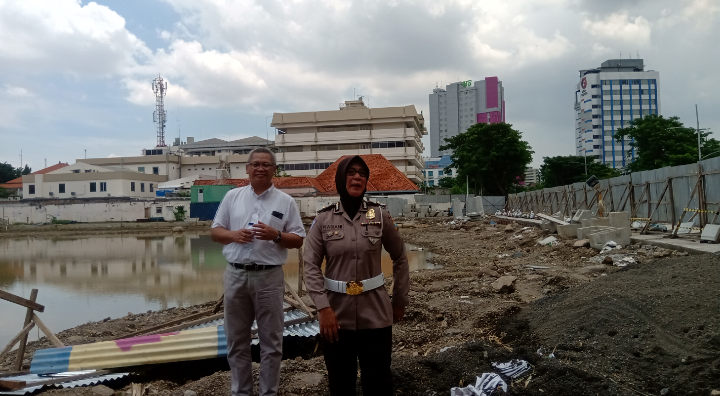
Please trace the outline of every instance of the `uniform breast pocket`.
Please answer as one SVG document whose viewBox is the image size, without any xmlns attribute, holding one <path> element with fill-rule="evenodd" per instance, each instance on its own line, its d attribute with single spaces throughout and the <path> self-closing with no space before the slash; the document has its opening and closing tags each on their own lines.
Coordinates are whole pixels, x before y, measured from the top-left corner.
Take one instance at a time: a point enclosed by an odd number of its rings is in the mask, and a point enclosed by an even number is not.
<svg viewBox="0 0 720 396">
<path fill-rule="evenodd" d="M 367 230 L 363 230 L 362 234 L 364 242 L 366 246 L 365 247 L 367 251 L 371 251 L 380 250 L 382 245 L 382 232 L 379 228 L 376 230 L 371 229 Z"/>
<path fill-rule="evenodd" d="M 326 251 L 328 256 L 339 256 L 343 254 L 345 250 L 344 241 L 344 231 L 340 230 L 328 230 L 323 232 L 323 241 L 325 245 Z"/>
</svg>

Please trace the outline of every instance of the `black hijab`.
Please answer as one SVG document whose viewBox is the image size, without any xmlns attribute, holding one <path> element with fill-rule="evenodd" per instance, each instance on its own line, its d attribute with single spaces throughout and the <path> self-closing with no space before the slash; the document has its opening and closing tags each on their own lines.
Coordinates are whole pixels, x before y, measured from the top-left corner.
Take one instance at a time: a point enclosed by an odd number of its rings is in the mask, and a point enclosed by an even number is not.
<svg viewBox="0 0 720 396">
<path fill-rule="evenodd" d="M 339 162 L 335 177 L 336 188 L 340 196 L 340 201 L 342 204 L 345 211 L 352 220 L 354 218 L 361 206 L 367 186 L 367 180 L 366 183 L 366 187 L 362 194 L 358 197 L 351 197 L 346 188 L 347 178 L 347 170 L 352 163 L 361 165 L 365 170 L 369 178 L 370 173 L 369 168 L 362 158 L 359 156 L 355 156 L 351 157 L 347 157 Z"/>
</svg>

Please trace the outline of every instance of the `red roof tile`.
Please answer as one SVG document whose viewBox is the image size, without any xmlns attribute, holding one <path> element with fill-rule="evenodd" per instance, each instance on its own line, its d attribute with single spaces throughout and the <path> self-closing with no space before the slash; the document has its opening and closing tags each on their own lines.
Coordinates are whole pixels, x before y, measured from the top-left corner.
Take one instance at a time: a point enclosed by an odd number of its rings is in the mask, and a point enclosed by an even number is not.
<svg viewBox="0 0 720 396">
<path fill-rule="evenodd" d="M 418 187 L 382 155 L 377 154 L 361 156 L 370 169 L 370 179 L 368 180 L 367 191 L 418 191 Z M 335 175 L 338 164 L 345 157 L 341 157 L 328 168 L 315 178 L 309 177 L 275 177 L 272 181 L 275 187 L 280 189 L 303 188 L 315 188 L 320 194 L 336 194 Z M 249 184 L 249 179 L 222 179 L 220 180 L 196 180 L 193 185 L 234 185 L 240 188 Z"/>
<path fill-rule="evenodd" d="M 416 184 L 409 179 L 396 167 L 386 159 L 383 155 L 377 154 L 360 155 L 370 169 L 370 176 L 367 187 L 367 191 L 415 191 L 419 190 Z M 317 176 L 316 181 L 327 191 L 336 191 L 335 184 L 335 175 L 339 162 L 348 156 L 343 156 L 336 161 L 327 169 Z"/>
<path fill-rule="evenodd" d="M 32 173 L 30 174 L 46 174 L 53 171 L 60 169 L 69 165 L 68 163 L 63 163 L 59 162 L 59 163 Z M 5 188 L 22 188 L 22 177 L 20 177 L 9 181 L 5 184 L 0 185 Z"/>
</svg>

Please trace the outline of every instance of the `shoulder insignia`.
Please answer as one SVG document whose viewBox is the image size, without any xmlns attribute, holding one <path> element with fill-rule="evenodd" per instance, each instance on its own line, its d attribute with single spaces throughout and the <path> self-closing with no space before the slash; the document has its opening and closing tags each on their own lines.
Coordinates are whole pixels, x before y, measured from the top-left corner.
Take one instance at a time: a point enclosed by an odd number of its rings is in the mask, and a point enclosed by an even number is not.
<svg viewBox="0 0 720 396">
<path fill-rule="evenodd" d="M 316 212 L 319 213 L 324 212 L 329 210 L 335 207 L 335 204 L 331 204 L 331 205 L 326 206 Z"/>
</svg>

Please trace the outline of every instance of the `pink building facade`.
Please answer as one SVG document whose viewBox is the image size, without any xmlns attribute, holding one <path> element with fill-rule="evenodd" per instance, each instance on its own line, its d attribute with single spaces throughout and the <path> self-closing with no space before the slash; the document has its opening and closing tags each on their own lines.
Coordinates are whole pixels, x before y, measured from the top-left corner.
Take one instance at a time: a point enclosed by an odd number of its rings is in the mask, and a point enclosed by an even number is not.
<svg viewBox="0 0 720 396">
<path fill-rule="evenodd" d="M 442 151 L 438 148 L 445 144 L 445 139 L 464 133 L 469 127 L 477 123 L 497 123 L 506 121 L 504 89 L 498 77 L 487 77 L 483 80 L 474 81 L 470 80 L 458 82 L 447 85 L 445 89 L 435 88 L 429 98 L 430 106 L 430 116 L 429 123 L 430 127 L 431 153 L 433 157 L 452 154 L 449 150 Z"/>
</svg>

